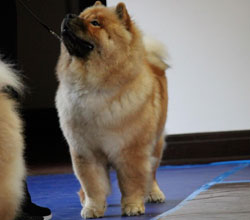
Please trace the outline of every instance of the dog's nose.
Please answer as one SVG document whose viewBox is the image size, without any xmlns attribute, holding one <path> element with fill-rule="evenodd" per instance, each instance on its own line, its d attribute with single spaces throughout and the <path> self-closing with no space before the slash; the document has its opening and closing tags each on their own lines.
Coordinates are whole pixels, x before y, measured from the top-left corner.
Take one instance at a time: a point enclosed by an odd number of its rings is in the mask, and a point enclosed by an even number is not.
<svg viewBox="0 0 250 220">
<path fill-rule="evenodd" d="M 68 19 L 72 19 L 77 17 L 77 15 L 73 14 L 67 14 L 65 18 Z"/>
<path fill-rule="evenodd" d="M 61 25 L 61 31 L 68 31 L 69 29 L 70 24 L 72 20 L 72 19 L 77 18 L 77 15 L 73 14 L 67 14 L 63 20 L 62 24 Z"/>
</svg>

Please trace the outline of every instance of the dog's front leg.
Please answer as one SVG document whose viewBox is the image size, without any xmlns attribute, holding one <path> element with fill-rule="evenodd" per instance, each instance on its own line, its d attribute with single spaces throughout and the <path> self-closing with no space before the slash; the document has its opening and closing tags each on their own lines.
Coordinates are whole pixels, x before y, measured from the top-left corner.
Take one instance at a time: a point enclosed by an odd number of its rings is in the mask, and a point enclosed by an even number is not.
<svg viewBox="0 0 250 220">
<path fill-rule="evenodd" d="M 71 151 L 70 149 L 73 165 L 74 171 L 80 182 L 84 195 L 84 201 L 81 201 L 83 205 L 83 208 L 80 215 L 84 218 L 96 218 L 103 217 L 107 206 L 106 202 L 106 198 L 110 191 L 110 185 L 108 171 L 106 164 L 104 159 L 92 154 L 87 156 L 78 154 L 71 147 Z M 81 200 L 83 197 L 81 195 Z"/>
<path fill-rule="evenodd" d="M 152 169 L 149 160 L 148 156 L 128 150 L 121 155 L 121 158 L 116 161 L 120 161 L 115 165 L 117 171 L 120 188 L 122 195 L 121 206 L 122 204 L 122 214 L 127 216 L 131 216 L 140 215 L 145 213 L 145 208 L 144 204 L 145 196 L 147 195 L 152 182 Z"/>
</svg>

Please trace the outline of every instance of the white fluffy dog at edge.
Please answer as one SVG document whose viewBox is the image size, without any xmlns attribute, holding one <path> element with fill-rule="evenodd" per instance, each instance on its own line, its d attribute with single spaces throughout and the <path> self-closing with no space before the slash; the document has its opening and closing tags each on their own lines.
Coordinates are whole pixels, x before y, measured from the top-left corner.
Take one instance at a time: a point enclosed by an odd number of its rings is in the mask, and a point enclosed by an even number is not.
<svg viewBox="0 0 250 220">
<path fill-rule="evenodd" d="M 0 60 L 0 220 L 13 220 L 18 212 L 23 196 L 23 184 L 25 176 L 25 165 L 23 155 L 24 147 L 23 132 L 23 128 L 22 121 L 19 116 L 17 111 L 18 103 L 8 95 L 5 88 L 10 87 L 19 93 L 23 92 L 22 91 L 22 84 L 17 76 L 11 66 L 7 64 Z"/>
</svg>

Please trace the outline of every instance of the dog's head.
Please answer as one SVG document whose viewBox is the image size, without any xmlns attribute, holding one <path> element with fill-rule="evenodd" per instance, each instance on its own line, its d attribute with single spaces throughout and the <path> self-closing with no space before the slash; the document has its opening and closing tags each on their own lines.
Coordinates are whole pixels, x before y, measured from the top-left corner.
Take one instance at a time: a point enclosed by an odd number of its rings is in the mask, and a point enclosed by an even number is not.
<svg viewBox="0 0 250 220">
<path fill-rule="evenodd" d="M 143 64 L 145 52 L 140 31 L 131 19 L 124 3 L 120 3 L 115 7 L 106 7 L 98 1 L 95 5 L 84 10 L 79 16 L 70 14 L 66 16 L 61 25 L 62 44 L 61 53 L 57 66 L 57 74 L 60 75 L 66 74 L 71 77 L 77 77 L 77 81 L 81 78 L 85 85 L 95 88 L 105 88 L 118 87 L 122 84 L 132 79 L 139 70 L 138 66 Z"/>
<path fill-rule="evenodd" d="M 68 53 L 72 56 L 85 59 L 92 53 L 98 54 L 103 57 L 108 56 L 112 54 L 116 51 L 122 51 L 126 53 L 129 45 L 132 38 L 132 22 L 128 13 L 126 7 L 124 3 L 120 3 L 114 8 L 110 8 L 103 6 L 99 0 L 93 6 L 84 10 L 79 16 L 72 14 L 68 14 L 64 19 L 61 26 L 61 32 L 63 43 L 67 49 Z"/>
</svg>

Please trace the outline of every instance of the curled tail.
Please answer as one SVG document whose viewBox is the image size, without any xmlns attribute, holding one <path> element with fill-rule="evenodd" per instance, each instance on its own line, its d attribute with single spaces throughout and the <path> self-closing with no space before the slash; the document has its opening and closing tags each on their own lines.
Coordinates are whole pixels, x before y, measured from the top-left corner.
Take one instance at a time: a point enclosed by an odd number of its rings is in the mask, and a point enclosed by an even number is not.
<svg viewBox="0 0 250 220">
<path fill-rule="evenodd" d="M 16 73 L 16 72 L 11 66 L 11 65 L 6 63 L 0 59 L 0 91 L 5 87 L 7 86 L 12 88 L 20 94 L 22 94 L 23 85 L 20 78 Z"/>
<path fill-rule="evenodd" d="M 152 38 L 148 37 L 144 37 L 143 42 L 144 42 L 144 46 L 146 50 L 147 56 L 147 61 L 151 64 L 158 67 L 159 68 L 164 71 L 168 68 L 168 64 L 166 62 L 167 56 L 167 52 L 164 45 L 160 42 Z"/>
</svg>

